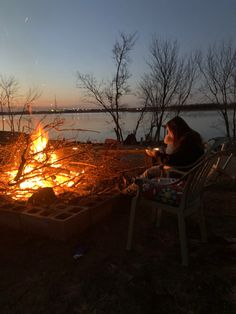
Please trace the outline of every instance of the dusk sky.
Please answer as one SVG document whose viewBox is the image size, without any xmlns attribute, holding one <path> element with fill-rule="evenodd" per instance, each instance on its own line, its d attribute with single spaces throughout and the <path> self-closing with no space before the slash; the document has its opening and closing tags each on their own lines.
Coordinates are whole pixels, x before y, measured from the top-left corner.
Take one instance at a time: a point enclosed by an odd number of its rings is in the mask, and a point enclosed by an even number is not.
<svg viewBox="0 0 236 314">
<path fill-rule="evenodd" d="M 76 88 L 76 71 L 78 70 L 83 73 L 92 73 L 98 78 L 110 78 L 113 71 L 112 47 L 120 32 L 129 33 L 138 32 L 138 39 L 131 54 L 132 62 L 130 69 L 133 75 L 131 82 L 135 88 L 135 84 L 146 69 L 146 61 L 151 37 L 155 35 L 162 39 L 178 39 L 180 50 L 184 53 L 196 48 L 206 49 L 208 45 L 216 41 L 232 39 L 235 44 L 236 18 L 236 0 L 81 0 L 0 0 L 0 74 L 4 76 L 15 76 L 24 90 L 30 87 L 35 87 L 42 91 L 42 97 L 37 101 L 37 105 L 49 105 L 54 102 L 55 94 L 59 106 L 81 106 L 82 98 L 80 90 Z"/>
</svg>

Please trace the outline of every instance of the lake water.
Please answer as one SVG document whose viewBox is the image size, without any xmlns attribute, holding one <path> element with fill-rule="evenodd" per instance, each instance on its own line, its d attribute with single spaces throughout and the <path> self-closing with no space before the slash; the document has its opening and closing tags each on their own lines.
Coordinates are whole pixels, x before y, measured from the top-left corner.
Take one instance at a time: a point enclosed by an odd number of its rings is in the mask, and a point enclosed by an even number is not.
<svg viewBox="0 0 236 314">
<path fill-rule="evenodd" d="M 64 114 L 34 115 L 29 116 L 27 115 L 23 117 L 23 125 L 30 125 L 34 127 L 41 120 L 43 125 L 54 122 L 55 118 L 59 118 L 63 120 L 63 125 L 59 127 L 63 131 L 50 130 L 49 137 L 54 139 L 59 138 L 72 139 L 84 142 L 88 141 L 97 142 L 103 142 L 107 138 L 116 138 L 113 129 L 113 124 L 109 115 L 104 113 L 74 113 L 72 114 Z M 200 133 L 204 140 L 219 136 L 223 136 L 225 135 L 223 123 L 218 113 L 213 111 L 202 111 L 200 112 L 186 112 L 181 114 L 181 115 L 191 127 Z M 127 112 L 122 114 L 122 127 L 124 131 L 124 139 L 134 129 L 139 113 Z M 147 132 L 150 118 L 150 113 L 148 113 L 145 118 L 137 133 L 137 139 L 144 138 Z M 20 118 L 15 115 L 15 122 Z M 0 130 L 3 127 L 0 122 Z M 167 120 L 168 121 L 171 117 L 171 113 Z"/>
</svg>

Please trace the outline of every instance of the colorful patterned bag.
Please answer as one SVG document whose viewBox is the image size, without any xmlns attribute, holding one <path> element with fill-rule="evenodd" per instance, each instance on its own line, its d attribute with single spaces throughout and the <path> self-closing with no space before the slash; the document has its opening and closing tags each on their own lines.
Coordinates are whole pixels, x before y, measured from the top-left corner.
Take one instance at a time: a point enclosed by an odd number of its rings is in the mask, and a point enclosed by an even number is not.
<svg viewBox="0 0 236 314">
<path fill-rule="evenodd" d="M 184 185 L 184 181 L 182 181 L 176 184 L 174 184 L 175 181 L 177 181 L 176 179 L 168 178 L 160 178 L 156 179 L 153 179 L 145 181 L 142 186 L 142 193 L 145 198 L 152 200 L 156 200 L 159 202 L 165 203 L 174 206 L 179 206 L 183 192 Z M 173 183 L 173 184 L 170 185 L 170 183 Z"/>
</svg>

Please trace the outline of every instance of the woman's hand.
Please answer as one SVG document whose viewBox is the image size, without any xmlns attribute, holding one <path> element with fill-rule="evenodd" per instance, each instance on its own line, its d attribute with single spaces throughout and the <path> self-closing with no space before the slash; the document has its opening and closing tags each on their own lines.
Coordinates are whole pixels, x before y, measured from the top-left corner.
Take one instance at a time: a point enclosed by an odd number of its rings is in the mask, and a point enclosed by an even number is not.
<svg viewBox="0 0 236 314">
<path fill-rule="evenodd" d="M 157 153 L 159 152 L 159 148 L 147 148 L 145 151 L 148 156 L 152 158 L 155 158 Z"/>
</svg>

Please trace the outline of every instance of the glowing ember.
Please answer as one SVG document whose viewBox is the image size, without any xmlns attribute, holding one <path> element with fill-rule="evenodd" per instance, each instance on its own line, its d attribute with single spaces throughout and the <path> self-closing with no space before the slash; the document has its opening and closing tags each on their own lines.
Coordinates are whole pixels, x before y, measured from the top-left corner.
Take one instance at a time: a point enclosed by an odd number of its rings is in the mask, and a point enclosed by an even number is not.
<svg viewBox="0 0 236 314">
<path fill-rule="evenodd" d="M 83 171 L 77 172 L 64 169 L 55 152 L 51 152 L 47 149 L 48 141 L 48 134 L 39 126 L 34 135 L 31 135 L 31 142 L 27 156 L 27 157 L 22 167 L 18 165 L 17 170 L 13 170 L 6 172 L 9 176 L 9 184 L 11 187 L 8 194 L 17 199 L 27 200 L 37 189 L 44 187 L 50 187 L 55 188 L 55 193 L 58 194 L 58 188 L 72 187 L 75 184 L 74 179 L 85 172 Z"/>
</svg>

